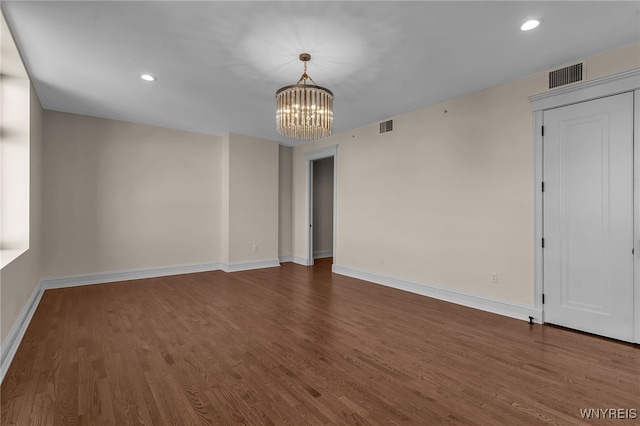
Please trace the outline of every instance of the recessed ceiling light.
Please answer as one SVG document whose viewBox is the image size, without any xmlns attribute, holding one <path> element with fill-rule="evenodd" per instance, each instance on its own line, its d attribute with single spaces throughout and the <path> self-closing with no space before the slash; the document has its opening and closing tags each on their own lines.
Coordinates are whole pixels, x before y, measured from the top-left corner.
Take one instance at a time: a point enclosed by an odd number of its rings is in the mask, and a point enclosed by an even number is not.
<svg viewBox="0 0 640 426">
<path fill-rule="evenodd" d="M 156 77 L 150 74 L 143 74 L 139 77 L 142 79 L 146 81 L 153 82 L 151 81 L 156 81 L 157 79 Z"/>
<path fill-rule="evenodd" d="M 520 29 L 523 31 L 528 31 L 532 30 L 536 28 L 541 24 L 542 20 L 543 19 L 533 19 L 527 21 L 523 23 Z"/>
</svg>

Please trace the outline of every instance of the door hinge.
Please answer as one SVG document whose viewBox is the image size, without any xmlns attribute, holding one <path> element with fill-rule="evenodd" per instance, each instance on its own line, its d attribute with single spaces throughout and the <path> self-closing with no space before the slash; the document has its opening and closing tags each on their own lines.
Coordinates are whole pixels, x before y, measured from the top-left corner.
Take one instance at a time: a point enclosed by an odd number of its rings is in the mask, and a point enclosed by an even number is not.
<svg viewBox="0 0 640 426">
<path fill-rule="evenodd" d="M 546 239 L 542 238 L 542 248 L 546 247 L 545 246 L 545 240 Z"/>
<path fill-rule="evenodd" d="M 544 126 L 541 126 L 541 134 L 544 138 Z"/>
<path fill-rule="evenodd" d="M 632 255 L 636 254 L 634 252 L 634 248 L 632 248 Z"/>
<path fill-rule="evenodd" d="M 541 191 L 544 192 L 545 190 L 545 184 L 543 181 L 541 184 Z"/>
<path fill-rule="evenodd" d="M 542 304 L 545 304 L 545 296 L 543 292 L 542 297 Z"/>
</svg>

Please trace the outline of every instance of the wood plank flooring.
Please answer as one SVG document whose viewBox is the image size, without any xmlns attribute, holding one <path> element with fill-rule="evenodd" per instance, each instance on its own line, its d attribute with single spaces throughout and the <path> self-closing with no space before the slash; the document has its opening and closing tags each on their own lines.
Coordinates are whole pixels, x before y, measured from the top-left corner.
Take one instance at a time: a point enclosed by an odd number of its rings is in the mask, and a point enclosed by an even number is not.
<svg viewBox="0 0 640 426">
<path fill-rule="evenodd" d="M 282 267 L 234 273 L 211 272 L 46 291 L 1 387 L 1 425 L 220 425 L 231 424 L 266 425 L 430 425 L 434 424 L 505 425 L 639 424 L 640 419 L 582 420 L 580 409 L 640 409 L 640 351 L 639 347 L 549 326 L 534 325 L 330 273 L 330 259 L 322 259 L 312 269 L 286 262 Z"/>
</svg>

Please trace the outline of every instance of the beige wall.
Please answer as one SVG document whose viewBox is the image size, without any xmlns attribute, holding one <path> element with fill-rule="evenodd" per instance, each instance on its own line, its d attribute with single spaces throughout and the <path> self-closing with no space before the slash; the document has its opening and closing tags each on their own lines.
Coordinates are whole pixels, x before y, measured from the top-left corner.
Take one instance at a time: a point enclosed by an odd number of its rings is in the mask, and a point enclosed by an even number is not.
<svg viewBox="0 0 640 426">
<path fill-rule="evenodd" d="M 217 137 L 117 121 L 49 111 L 44 112 L 44 213 L 44 253 L 43 276 L 48 277 L 214 262 L 220 259 L 221 138 Z"/>
<path fill-rule="evenodd" d="M 533 170 L 532 112 L 528 96 L 546 91 L 546 73 L 542 72 L 512 82 L 395 117 L 394 132 L 378 135 L 378 123 L 337 134 L 314 145 L 301 145 L 294 148 L 293 164 L 293 254 L 305 258 L 305 151 L 338 143 L 337 234 L 335 264 L 347 268 L 436 286 L 467 293 L 529 305 L 533 305 Z M 586 76 L 590 79 L 640 66 L 640 44 L 636 44 L 588 58 Z M 498 272 L 498 283 L 490 283 L 490 272 Z"/>
<path fill-rule="evenodd" d="M 43 275 L 47 278 L 115 271 L 218 262 L 229 264 L 278 258 L 278 143 L 233 134 L 220 137 L 203 135 L 137 124 L 57 112 L 46 111 L 44 116 L 45 140 L 45 219 Z"/>
<path fill-rule="evenodd" d="M 278 256 L 283 257 L 287 257 L 292 255 L 292 230 L 291 226 L 292 214 L 292 158 L 293 148 L 281 145 L 280 144 L 279 149 L 279 228 L 278 251 Z"/>
<path fill-rule="evenodd" d="M 279 203 L 278 199 L 279 179 L 278 165 L 279 161 L 279 150 L 277 142 L 234 134 L 225 137 L 223 151 L 228 150 L 228 174 L 228 178 L 222 178 L 223 182 L 228 181 L 228 200 L 221 203 L 228 206 L 228 213 L 222 213 L 229 218 L 227 224 L 222 223 L 222 229 L 228 231 L 228 257 L 223 256 L 223 262 L 230 264 L 255 261 L 278 259 L 278 220 Z"/>
<path fill-rule="evenodd" d="M 586 59 L 587 79 L 591 80 L 615 74 L 619 72 L 640 68 L 640 43 L 636 43 L 615 49 L 610 50 Z"/>
<path fill-rule="evenodd" d="M 0 342 L 4 343 L 7 336 L 31 295 L 41 279 L 42 229 L 42 199 L 43 195 L 42 182 L 42 110 L 34 88 L 30 88 L 30 113 L 28 119 L 30 151 L 29 201 L 30 205 L 28 218 L 30 229 L 28 250 L 3 268 L 0 273 Z"/>
<path fill-rule="evenodd" d="M 314 255 L 321 254 L 317 252 L 325 252 L 333 250 L 333 195 L 334 159 L 332 157 L 319 160 L 313 162 L 313 234 L 313 249 Z"/>
</svg>

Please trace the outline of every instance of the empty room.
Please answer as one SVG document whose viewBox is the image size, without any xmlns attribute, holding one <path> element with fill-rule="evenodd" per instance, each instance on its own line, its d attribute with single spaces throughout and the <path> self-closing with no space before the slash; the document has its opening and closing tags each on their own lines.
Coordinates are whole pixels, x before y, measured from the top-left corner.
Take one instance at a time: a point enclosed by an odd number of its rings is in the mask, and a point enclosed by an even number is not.
<svg viewBox="0 0 640 426">
<path fill-rule="evenodd" d="M 1 1 L 0 37 L 0 425 L 8 425 L 542 425 L 639 424 L 640 412 L 640 2 L 629 1 Z"/>
</svg>

